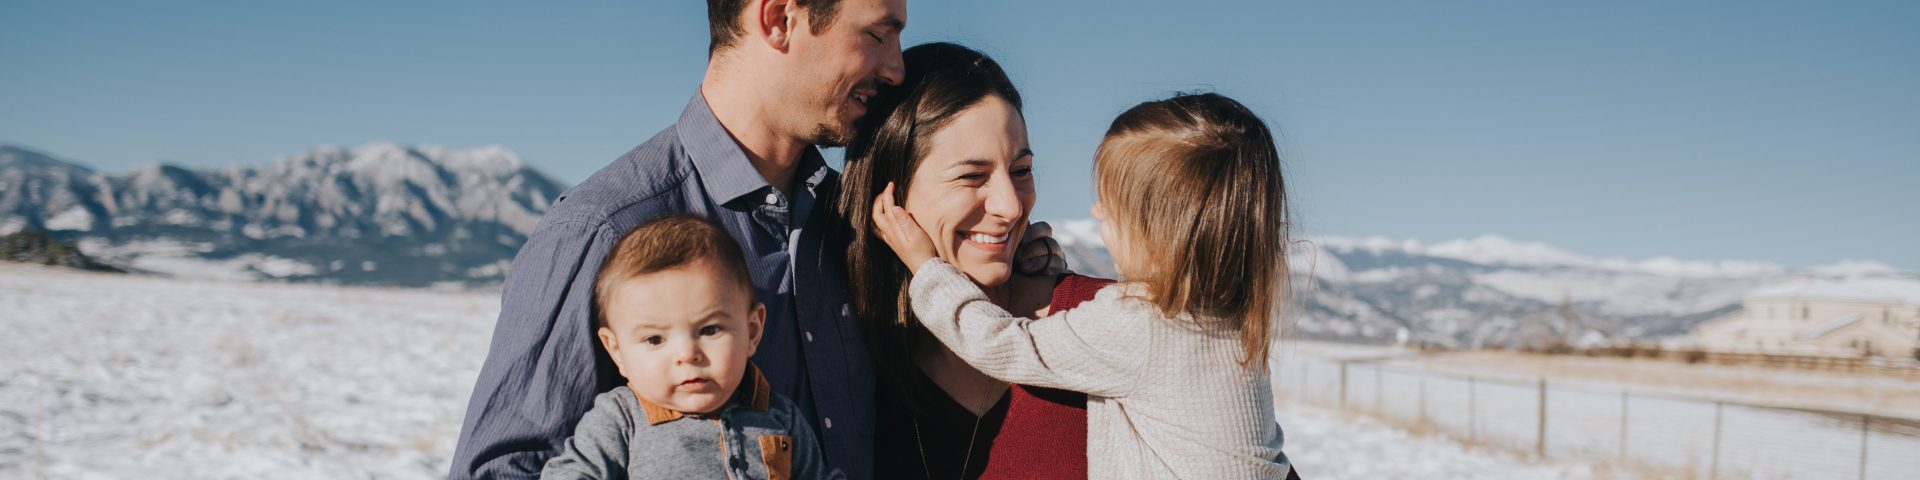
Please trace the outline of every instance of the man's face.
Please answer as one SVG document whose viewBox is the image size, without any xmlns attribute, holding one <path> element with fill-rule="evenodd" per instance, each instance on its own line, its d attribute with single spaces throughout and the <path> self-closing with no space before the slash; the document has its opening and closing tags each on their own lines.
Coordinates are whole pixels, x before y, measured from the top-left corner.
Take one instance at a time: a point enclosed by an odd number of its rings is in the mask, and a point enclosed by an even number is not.
<svg viewBox="0 0 1920 480">
<path fill-rule="evenodd" d="M 599 338 L 633 391 L 640 397 L 655 404 L 681 412 L 710 413 L 720 409 L 740 385 L 748 360 L 757 347 L 765 314 L 764 307 L 754 302 L 750 288 L 741 285 L 708 260 L 643 275 L 616 284 L 602 312 L 608 323 L 597 331 Z"/>
<path fill-rule="evenodd" d="M 815 37 L 809 22 L 798 22 L 792 36 L 789 64 L 792 82 L 783 96 L 788 107 L 782 116 L 794 134 L 816 145 L 843 146 L 853 138 L 855 121 L 867 112 L 867 100 L 876 94 L 881 85 L 898 85 L 902 80 L 904 71 L 899 38 L 906 21 L 906 0 L 842 0 L 828 28 Z"/>
</svg>

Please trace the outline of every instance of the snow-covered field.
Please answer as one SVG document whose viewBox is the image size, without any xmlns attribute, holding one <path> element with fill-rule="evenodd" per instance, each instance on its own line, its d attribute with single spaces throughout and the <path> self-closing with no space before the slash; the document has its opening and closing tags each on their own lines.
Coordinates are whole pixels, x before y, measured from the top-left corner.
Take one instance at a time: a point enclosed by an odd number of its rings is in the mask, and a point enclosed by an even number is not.
<svg viewBox="0 0 1920 480">
<path fill-rule="evenodd" d="M 1442 435 L 1418 434 L 1369 418 L 1298 402 L 1282 402 L 1277 410 L 1286 438 L 1286 452 L 1304 479 L 1319 480 L 1374 479 L 1592 479 L 1635 478 L 1635 473 L 1616 470 L 1602 462 L 1559 460 L 1547 462 L 1529 462 L 1519 454 L 1499 449 L 1471 447 Z"/>
<path fill-rule="evenodd" d="M 0 263 L 0 313 L 8 332 L 0 337 L 0 478 L 438 478 L 445 474 L 472 380 L 483 358 L 497 307 L 496 294 L 230 282 L 85 273 Z M 1309 479 L 1434 478 L 1614 478 L 1608 469 L 1577 459 L 1537 463 L 1500 449 L 1471 448 L 1442 436 L 1424 435 L 1320 407 L 1290 402 L 1280 407 L 1290 455 Z M 1365 347 L 1307 347 L 1312 352 L 1377 353 Z"/>
<path fill-rule="evenodd" d="M 430 478 L 444 475 L 471 385 L 485 352 L 498 301 L 495 294 L 173 280 L 150 277 L 80 273 L 0 263 L 0 314 L 8 331 L 0 337 L 0 478 Z"/>
</svg>

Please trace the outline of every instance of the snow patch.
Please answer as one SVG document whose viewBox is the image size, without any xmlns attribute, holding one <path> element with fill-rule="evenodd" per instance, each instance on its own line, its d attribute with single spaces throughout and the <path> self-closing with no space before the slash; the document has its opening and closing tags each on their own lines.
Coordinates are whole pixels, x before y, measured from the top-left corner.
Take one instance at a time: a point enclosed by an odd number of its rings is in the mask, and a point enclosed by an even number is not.
<svg viewBox="0 0 1920 480">
<path fill-rule="evenodd" d="M 82 207 L 74 206 L 44 221 L 44 226 L 50 230 L 69 230 L 86 231 L 91 230 L 94 219 L 93 214 Z"/>
<path fill-rule="evenodd" d="M 1817 275 L 1843 277 L 1847 278 L 1860 277 L 1889 276 L 1900 274 L 1899 270 L 1889 265 L 1875 261 L 1853 260 L 1849 259 L 1826 265 L 1812 267 L 1807 270 Z"/>
<path fill-rule="evenodd" d="M 1104 242 L 1100 233 L 1100 224 L 1097 220 L 1089 219 L 1073 219 L 1067 220 L 1047 221 L 1052 228 L 1055 240 L 1063 246 L 1079 246 L 1104 248 Z"/>
<path fill-rule="evenodd" d="M 1805 279 L 1764 287 L 1747 292 L 1747 297 L 1762 298 L 1784 298 L 1814 300 L 1833 300 L 1920 305 L 1920 280 L 1900 278 L 1883 278 L 1861 279 L 1857 278 L 1844 280 L 1824 279 Z"/>
</svg>

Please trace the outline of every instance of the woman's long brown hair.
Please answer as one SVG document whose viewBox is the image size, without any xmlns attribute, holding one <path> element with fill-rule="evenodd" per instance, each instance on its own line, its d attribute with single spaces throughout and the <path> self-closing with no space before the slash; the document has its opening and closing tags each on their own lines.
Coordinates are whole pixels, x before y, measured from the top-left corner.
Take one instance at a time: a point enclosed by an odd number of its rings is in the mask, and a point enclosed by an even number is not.
<svg viewBox="0 0 1920 480">
<path fill-rule="evenodd" d="M 916 391 L 914 348 L 931 335 L 913 318 L 906 296 L 910 273 L 893 251 L 875 235 L 871 216 L 873 200 L 891 181 L 895 186 L 895 202 L 904 204 L 914 170 L 926 154 L 931 135 L 947 125 L 955 115 L 991 96 L 1002 99 L 1019 111 L 1022 99 L 1001 67 L 984 53 L 951 43 L 928 43 L 909 48 L 903 52 L 906 75 L 900 85 L 883 88 L 869 103 L 869 113 L 859 122 L 855 138 L 848 144 L 836 209 L 849 227 L 842 232 L 848 246 L 844 257 L 853 309 L 865 327 L 867 340 L 883 389 L 891 390 L 915 409 L 927 404 Z"/>
</svg>

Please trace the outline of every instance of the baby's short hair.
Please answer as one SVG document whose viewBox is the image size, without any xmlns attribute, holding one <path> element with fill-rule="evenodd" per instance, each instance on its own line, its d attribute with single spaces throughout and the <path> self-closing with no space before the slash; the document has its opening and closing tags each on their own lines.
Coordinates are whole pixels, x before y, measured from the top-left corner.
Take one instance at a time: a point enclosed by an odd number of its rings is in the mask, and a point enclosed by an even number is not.
<svg viewBox="0 0 1920 480">
<path fill-rule="evenodd" d="M 615 245 L 598 272 L 594 285 L 593 299 L 596 325 L 606 326 L 605 310 L 614 289 L 619 283 L 644 275 L 702 262 L 710 262 L 739 286 L 751 300 L 754 291 L 744 255 L 737 241 L 720 226 L 707 219 L 693 215 L 676 214 L 659 217 L 642 223 L 623 235 Z"/>
</svg>

